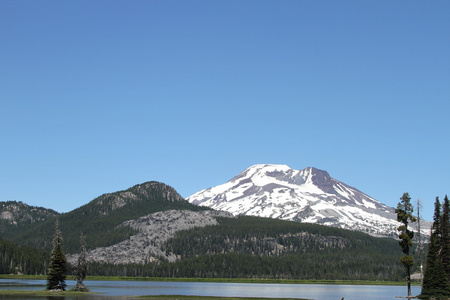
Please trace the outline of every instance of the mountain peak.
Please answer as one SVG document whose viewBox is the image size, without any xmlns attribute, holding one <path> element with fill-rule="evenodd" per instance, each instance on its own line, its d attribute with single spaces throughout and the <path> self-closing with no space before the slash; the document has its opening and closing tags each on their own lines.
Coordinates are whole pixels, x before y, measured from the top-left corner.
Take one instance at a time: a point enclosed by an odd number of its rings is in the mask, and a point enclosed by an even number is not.
<svg viewBox="0 0 450 300">
<path fill-rule="evenodd" d="M 249 179 L 258 185 L 264 185 L 264 182 L 273 183 L 273 181 L 279 181 L 291 184 L 296 184 L 300 185 L 305 184 L 308 182 L 314 185 L 325 192 L 332 192 L 333 178 L 325 171 L 312 167 L 308 167 L 300 171 L 292 169 L 288 166 L 283 164 L 258 164 L 252 166 L 231 180 L 231 182 L 240 178 L 245 178 Z"/>
<path fill-rule="evenodd" d="M 284 172 L 290 170 L 290 169 L 287 165 L 273 164 L 257 164 L 250 167 L 240 174 L 246 173 L 244 174 L 247 174 L 264 175 L 269 172 L 279 171 Z"/>
<path fill-rule="evenodd" d="M 393 208 L 387 206 L 367 195 L 357 189 L 335 179 L 326 171 L 311 167 L 300 170 L 291 169 L 287 165 L 265 164 L 258 164 L 250 167 L 224 184 L 197 192 L 186 199 L 191 203 L 215 209 L 230 212 L 235 215 L 249 215 L 267 217 L 310 223 L 315 223 L 367 232 L 375 235 L 396 236 L 398 224 Z"/>
<path fill-rule="evenodd" d="M 10 230 L 8 226 L 14 226 L 26 224 L 31 224 L 47 220 L 59 215 L 59 213 L 51 209 L 43 208 L 44 207 L 31 206 L 20 201 L 0 201 L 0 223 L 2 223 L 2 226 L 0 226 L 0 233 Z"/>
<path fill-rule="evenodd" d="M 247 169 L 290 169 L 289 166 L 282 164 L 257 164 L 255 165 L 254 165 Z"/>
</svg>

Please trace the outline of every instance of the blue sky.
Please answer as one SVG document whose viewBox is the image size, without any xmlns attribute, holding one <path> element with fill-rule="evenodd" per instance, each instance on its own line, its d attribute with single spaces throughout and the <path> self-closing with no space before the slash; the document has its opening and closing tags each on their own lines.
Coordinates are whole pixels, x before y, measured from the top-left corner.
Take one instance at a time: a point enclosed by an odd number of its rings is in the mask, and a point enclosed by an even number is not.
<svg viewBox="0 0 450 300">
<path fill-rule="evenodd" d="M 331 176 L 357 188 L 387 205 L 396 206 L 403 192 L 409 192 L 413 200 L 422 199 L 425 217 L 431 221 L 434 199 L 450 192 L 449 180 L 450 36 L 450 2 L 446 1 L 158 1 L 26 1 L 4 0 L 0 2 L 0 57 L 0 201 L 15 200 L 64 212 L 77 208 L 104 193 L 122 190 L 142 182 L 156 180 L 172 185 L 184 198 L 202 189 L 224 183 L 251 165 L 262 163 L 285 164 L 297 170 L 310 166 L 328 171 Z"/>
</svg>

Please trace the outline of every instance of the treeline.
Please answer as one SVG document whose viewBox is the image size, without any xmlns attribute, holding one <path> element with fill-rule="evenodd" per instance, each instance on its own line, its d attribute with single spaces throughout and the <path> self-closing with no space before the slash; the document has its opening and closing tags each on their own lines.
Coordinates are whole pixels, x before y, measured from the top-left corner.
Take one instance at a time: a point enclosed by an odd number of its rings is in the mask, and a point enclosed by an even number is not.
<svg viewBox="0 0 450 300">
<path fill-rule="evenodd" d="M 398 255 L 397 243 L 391 239 L 385 239 L 375 238 L 362 233 L 314 224 L 292 222 L 275 219 L 243 216 L 236 218 L 218 218 L 220 226 L 211 226 L 179 232 L 174 237 L 162 245 L 161 249 L 168 254 L 174 254 L 182 258 L 192 257 L 205 254 L 237 252 L 247 254 L 272 256 L 277 255 L 296 254 L 302 252 L 319 252 L 324 253 L 347 252 L 355 249 L 373 254 L 381 253 L 390 257 Z"/>
<path fill-rule="evenodd" d="M 385 257 L 372 257 L 359 252 L 343 254 L 339 253 L 328 255 L 311 253 L 295 254 L 279 256 L 267 256 L 238 253 L 216 254 L 207 254 L 178 261 L 174 263 L 165 262 L 161 263 L 151 263 L 144 265 L 118 265 L 95 263 L 88 264 L 89 275 L 112 276 L 167 277 L 182 278 L 253 278 L 276 279 L 304 279 L 357 280 L 388 280 L 399 281 L 403 276 L 403 271 L 397 260 L 384 261 Z"/>
<path fill-rule="evenodd" d="M 14 230 L 17 228 L 23 228 L 31 226 L 36 223 L 52 218 L 60 214 L 51 209 L 47 209 L 42 207 L 32 206 L 26 204 L 20 201 L 2 201 L 0 204 L 0 213 L 4 214 L 7 218 L 0 219 L 0 234 L 5 234 L 10 233 L 10 230 Z"/>
<path fill-rule="evenodd" d="M 49 252 L 47 251 L 24 246 L 23 248 L 13 243 L 0 238 L 0 274 L 25 274 L 32 275 L 45 274 L 47 269 L 49 256 Z"/>
</svg>

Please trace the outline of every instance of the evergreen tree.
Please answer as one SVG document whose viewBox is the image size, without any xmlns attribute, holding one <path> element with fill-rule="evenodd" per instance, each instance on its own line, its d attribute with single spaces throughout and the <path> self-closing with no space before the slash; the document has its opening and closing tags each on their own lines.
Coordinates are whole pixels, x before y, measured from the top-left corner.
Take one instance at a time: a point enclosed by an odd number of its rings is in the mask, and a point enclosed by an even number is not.
<svg viewBox="0 0 450 300">
<path fill-rule="evenodd" d="M 86 245 L 85 240 L 83 235 L 81 235 L 80 240 L 81 247 L 80 252 L 80 254 L 77 261 L 77 265 L 75 269 L 75 273 L 77 282 L 76 286 L 72 289 L 74 291 L 89 292 L 89 289 L 84 285 L 83 280 L 85 279 L 87 272 L 86 251 Z"/>
<path fill-rule="evenodd" d="M 408 297 L 412 296 L 411 295 L 411 267 L 413 266 L 414 260 L 410 254 L 410 250 L 413 244 L 412 240 L 414 236 L 414 232 L 408 229 L 408 223 L 417 221 L 413 214 L 413 207 L 410 201 L 411 199 L 408 193 L 404 193 L 399 202 L 395 211 L 397 215 L 397 221 L 402 223 L 398 228 L 400 241 L 399 243 L 401 247 L 403 254 L 401 258 L 401 262 L 406 269 L 408 290 Z"/>
<path fill-rule="evenodd" d="M 65 279 L 66 281 L 67 261 L 65 255 L 62 248 L 62 237 L 61 232 L 59 228 L 59 223 L 60 222 L 56 221 L 56 228 L 53 243 L 53 249 L 51 253 L 49 268 L 47 275 L 47 290 L 65 290 L 66 286 Z"/>
<path fill-rule="evenodd" d="M 449 216 L 450 204 L 448 198 L 446 194 L 442 207 L 442 215 L 440 227 L 441 227 L 441 250 L 440 257 L 448 280 L 450 280 L 450 223 Z"/>
<path fill-rule="evenodd" d="M 441 225 L 441 207 L 438 196 L 436 198 L 435 204 L 434 221 L 432 227 L 429 248 L 427 255 L 426 265 L 424 274 L 422 292 L 419 298 L 447 298 L 450 294 L 450 286 L 446 276 L 444 268 L 439 257 L 439 253 L 441 252 L 441 236 L 440 232 L 442 228 Z"/>
<path fill-rule="evenodd" d="M 423 265 L 423 255 L 424 245 L 421 232 L 421 222 L 422 218 L 420 213 L 422 208 L 422 203 L 420 199 L 417 199 L 417 242 L 418 240 L 417 247 L 415 253 L 418 258 L 419 262 L 420 274 L 421 279 L 423 282 L 423 272 L 424 274 Z"/>
</svg>

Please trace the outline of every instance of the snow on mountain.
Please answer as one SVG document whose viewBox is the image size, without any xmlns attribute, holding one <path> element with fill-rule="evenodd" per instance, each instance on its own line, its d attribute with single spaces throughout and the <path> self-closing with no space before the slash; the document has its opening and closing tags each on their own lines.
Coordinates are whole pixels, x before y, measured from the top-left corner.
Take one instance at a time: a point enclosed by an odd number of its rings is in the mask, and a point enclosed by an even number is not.
<svg viewBox="0 0 450 300">
<path fill-rule="evenodd" d="M 191 203 L 229 212 L 235 215 L 248 215 L 266 217 L 309 223 L 315 223 L 365 232 L 377 236 L 383 236 L 396 237 L 399 224 L 396 220 L 395 209 L 387 206 L 358 190 L 333 178 L 325 171 L 309 167 L 302 170 L 294 170 L 285 165 L 260 164 L 252 166 L 224 184 L 197 192 L 186 199 Z M 423 234 L 429 234 L 430 222 L 421 222 Z"/>
</svg>

